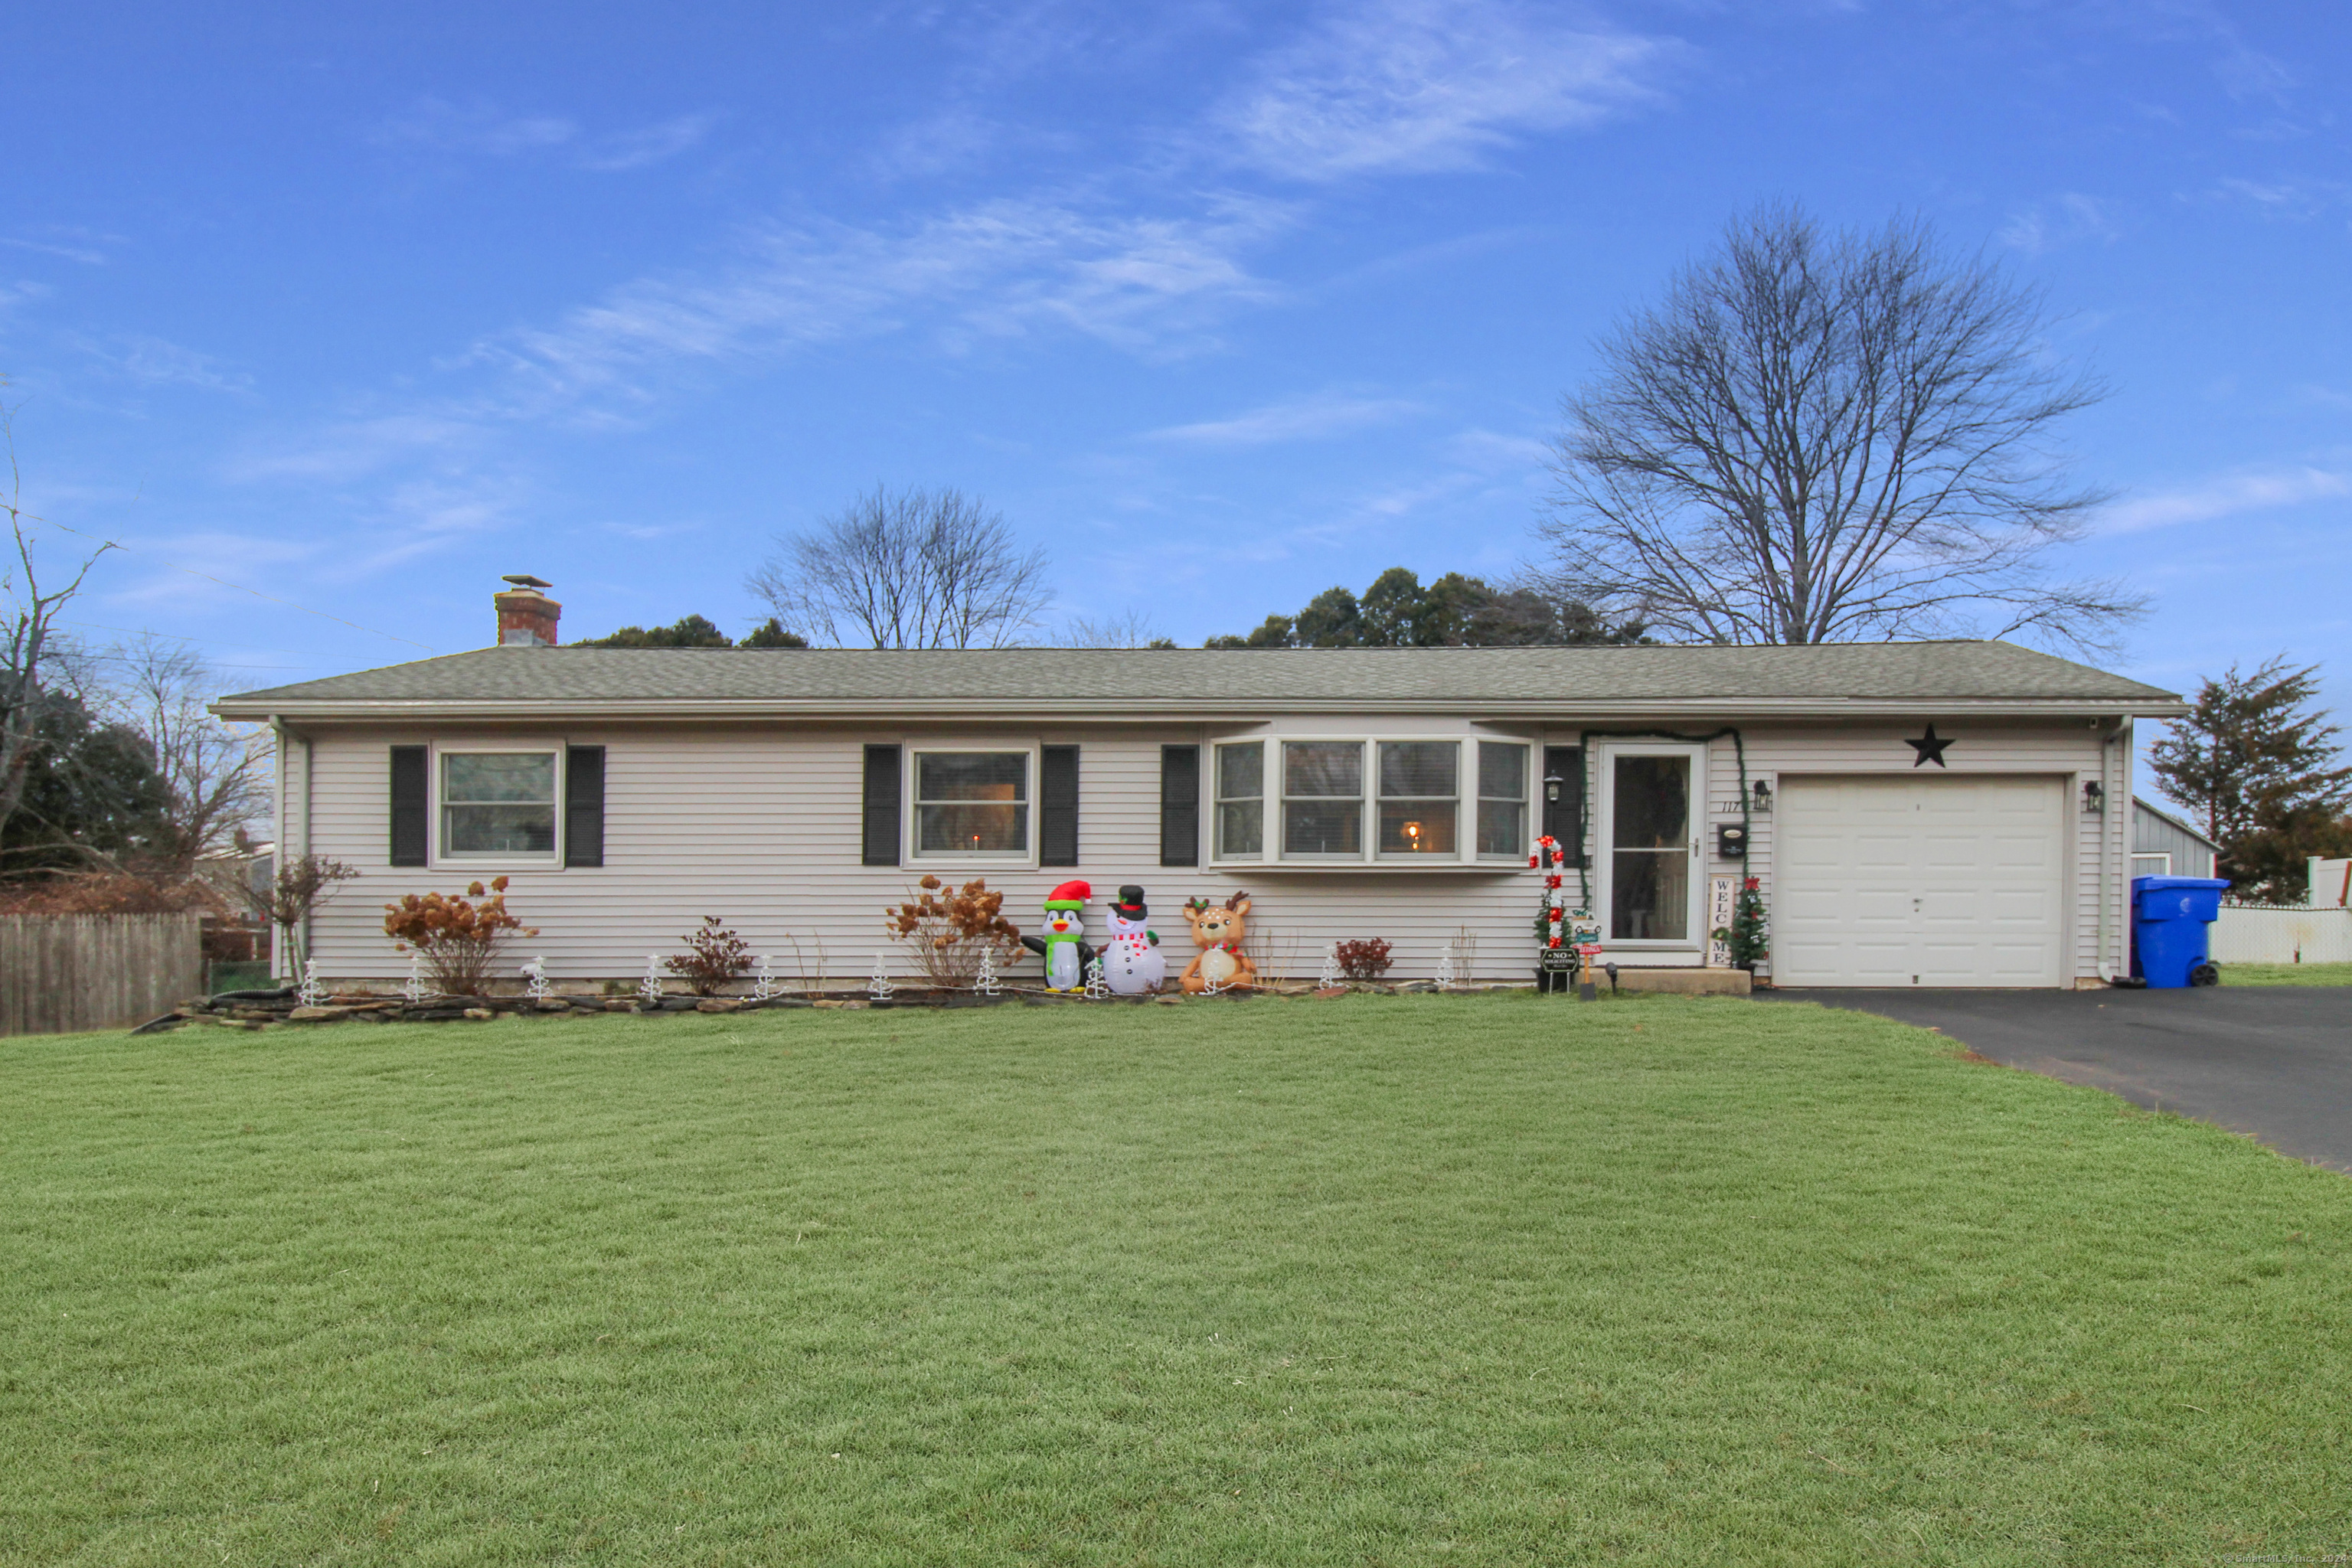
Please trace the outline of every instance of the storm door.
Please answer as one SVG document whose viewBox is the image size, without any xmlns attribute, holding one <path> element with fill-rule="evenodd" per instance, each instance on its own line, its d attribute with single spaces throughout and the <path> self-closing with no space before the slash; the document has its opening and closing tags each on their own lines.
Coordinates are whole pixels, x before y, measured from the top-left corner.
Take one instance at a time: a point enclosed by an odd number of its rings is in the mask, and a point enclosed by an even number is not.
<svg viewBox="0 0 2352 1568">
<path fill-rule="evenodd" d="M 1696 946 L 1698 936 L 1699 848 L 1697 785 L 1702 777 L 1703 752 L 1696 747 L 1612 749 L 1605 771 L 1604 885 L 1608 898 L 1606 942 Z"/>
</svg>

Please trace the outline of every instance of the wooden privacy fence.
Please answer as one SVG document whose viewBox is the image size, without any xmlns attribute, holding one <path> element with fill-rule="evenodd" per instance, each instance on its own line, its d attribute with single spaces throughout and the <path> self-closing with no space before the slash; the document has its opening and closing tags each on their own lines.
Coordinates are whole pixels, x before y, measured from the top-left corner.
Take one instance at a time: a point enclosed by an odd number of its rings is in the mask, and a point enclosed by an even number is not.
<svg viewBox="0 0 2352 1568">
<path fill-rule="evenodd" d="M 0 915 L 0 1036 L 78 1031 L 125 1026 L 160 1015 L 205 988 L 198 914 L 185 913 L 121 915 Z"/>
</svg>

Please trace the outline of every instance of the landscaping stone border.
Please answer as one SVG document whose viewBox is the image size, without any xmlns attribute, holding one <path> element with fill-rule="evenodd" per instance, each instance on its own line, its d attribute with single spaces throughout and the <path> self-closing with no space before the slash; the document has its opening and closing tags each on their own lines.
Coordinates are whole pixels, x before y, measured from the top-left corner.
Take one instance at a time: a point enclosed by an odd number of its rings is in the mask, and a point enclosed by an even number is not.
<svg viewBox="0 0 2352 1568">
<path fill-rule="evenodd" d="M 144 1036 L 194 1026 L 252 1031 L 279 1025 L 485 1022 L 504 1016 L 644 1016 L 688 1013 L 724 1015 L 767 1010 L 878 1010 L 898 1007 L 959 1007 L 1019 1005 L 1167 1005 L 1223 1003 L 1261 997 L 1334 997 L 1352 994 L 1436 994 L 1442 989 L 1430 981 L 1393 984 L 1351 982 L 1333 988 L 1287 983 L 1209 996 L 1170 992 L 1153 995 L 1093 997 L 1007 985 L 998 997 L 902 986 L 884 1001 L 853 991 L 770 996 L 667 996 L 650 1005 L 638 997 L 590 995 L 430 997 L 413 1005 L 402 996 L 363 993 L 335 993 L 318 1005 L 303 1005 L 290 992 L 276 996 L 231 995 L 191 998 L 173 1011 L 129 1031 Z M 1498 984 L 1444 987 L 1450 994 L 1528 989 Z"/>
</svg>

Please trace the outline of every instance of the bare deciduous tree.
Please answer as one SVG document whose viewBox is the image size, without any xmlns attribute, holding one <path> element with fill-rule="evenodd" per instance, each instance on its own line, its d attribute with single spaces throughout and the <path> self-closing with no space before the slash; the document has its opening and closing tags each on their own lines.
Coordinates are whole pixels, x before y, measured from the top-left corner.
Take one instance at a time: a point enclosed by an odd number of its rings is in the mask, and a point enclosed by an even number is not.
<svg viewBox="0 0 2352 1568">
<path fill-rule="evenodd" d="M 45 674 L 63 652 L 56 627 L 58 616 L 79 592 L 90 568 L 112 545 L 106 542 L 42 586 L 33 548 L 41 521 L 23 509 L 21 478 L 15 453 L 11 411 L 0 405 L 0 441 L 8 468 L 8 491 L 0 502 L 12 528 L 13 560 L 0 563 L 0 596 L 5 597 L 5 621 L 0 621 L 0 828 L 5 828 L 23 800 L 28 771 L 43 742 L 41 731 Z"/>
<path fill-rule="evenodd" d="M 292 973 L 300 974 L 308 961 L 307 942 L 308 922 L 314 910 L 331 895 L 336 884 L 359 878 L 359 870 L 342 862 L 320 856 L 300 856 L 279 861 L 273 878 L 268 882 L 240 884 L 237 890 L 255 917 L 277 928 L 278 954 L 289 962 Z"/>
<path fill-rule="evenodd" d="M 1004 646 L 1034 625 L 1052 596 L 1043 582 L 1047 560 L 1043 547 L 1022 548 L 1000 513 L 955 489 L 896 491 L 881 486 L 808 531 L 778 538 L 779 552 L 750 576 L 749 585 L 785 624 L 805 628 L 837 645 L 861 642 L 878 648 L 959 648 Z"/>
<path fill-rule="evenodd" d="M 2032 634 L 2046 641 L 2101 650 L 2145 605 L 2113 583 L 2056 581 L 2047 554 L 2082 535 L 2104 492 L 2069 486 L 2050 439 L 2058 422 L 2104 395 L 2099 383 L 2049 363 L 2043 299 L 1982 260 L 1950 253 L 1924 222 L 1896 219 L 1877 234 L 1828 234 L 1801 209 L 1768 204 L 1733 220 L 1716 253 L 1679 273 L 1658 305 L 1630 317 L 1597 345 L 1601 373 L 1563 403 L 1568 426 L 1555 446 L 1561 485 L 1542 529 L 1550 554 L 1538 570 L 1559 591 L 1674 638 L 1747 644 L 1871 640 L 1925 636 Z"/>
<path fill-rule="evenodd" d="M 267 777 L 271 753 L 268 734 L 257 730 L 236 731 L 207 712 L 207 702 L 220 684 L 205 660 L 189 649 L 144 634 L 108 656 L 110 671 L 101 701 L 119 721 L 143 737 L 151 747 L 164 795 L 151 848 L 160 874 L 171 879 L 190 876 L 198 859 L 226 847 L 238 831 L 267 810 Z"/>
<path fill-rule="evenodd" d="M 1114 649 L 1167 648 L 1176 646 L 1151 621 L 1145 613 L 1131 606 L 1117 614 L 1099 617 L 1071 616 L 1055 639 L 1056 646 L 1076 648 Z"/>
</svg>

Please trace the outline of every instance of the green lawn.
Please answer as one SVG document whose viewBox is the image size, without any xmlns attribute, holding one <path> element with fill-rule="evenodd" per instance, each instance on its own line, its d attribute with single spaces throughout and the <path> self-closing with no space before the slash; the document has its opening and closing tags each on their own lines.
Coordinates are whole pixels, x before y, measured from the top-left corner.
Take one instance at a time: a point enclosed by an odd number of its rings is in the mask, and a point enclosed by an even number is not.
<svg viewBox="0 0 2352 1568">
<path fill-rule="evenodd" d="M 2230 963 L 2218 966 L 2222 985 L 2260 985 L 2328 986 L 2352 985 L 2352 963 Z"/>
<path fill-rule="evenodd" d="M 0 1040 L 0 1563 L 108 1564 L 785 1563 L 2101 1563 L 2344 1551 L 2352 1531 L 2352 1184 L 2217 1131 L 1959 1056 L 1941 1038 L 1854 1012 L 1672 997 L 1584 1005 L 1523 995 L 637 1018 Z"/>
</svg>

